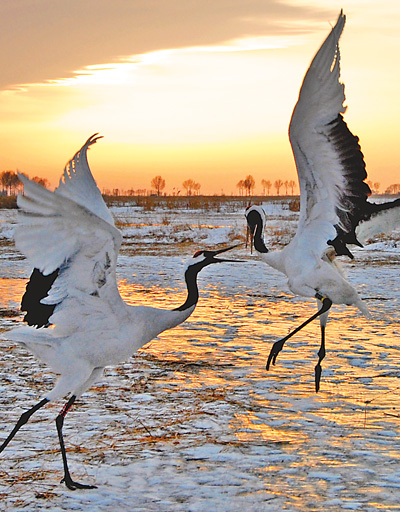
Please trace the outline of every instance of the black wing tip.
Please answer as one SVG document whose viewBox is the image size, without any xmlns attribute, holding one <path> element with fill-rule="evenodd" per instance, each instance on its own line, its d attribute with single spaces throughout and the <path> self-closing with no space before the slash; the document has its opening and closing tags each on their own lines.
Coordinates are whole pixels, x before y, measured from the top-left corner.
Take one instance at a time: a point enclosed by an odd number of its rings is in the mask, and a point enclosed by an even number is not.
<svg viewBox="0 0 400 512">
<path fill-rule="evenodd" d="M 41 300 L 47 296 L 50 289 L 59 274 L 59 269 L 46 276 L 42 273 L 39 269 L 35 268 L 32 273 L 26 287 L 26 290 L 21 301 L 21 311 L 26 312 L 24 320 L 29 326 L 33 326 L 37 328 L 48 327 L 50 324 L 49 320 L 54 311 L 56 304 L 52 305 L 42 304 Z"/>
<path fill-rule="evenodd" d="M 99 133 L 95 133 L 89 137 L 85 143 L 83 147 L 88 147 L 96 143 L 99 139 L 104 138 L 104 136 L 97 134 Z"/>
<path fill-rule="evenodd" d="M 342 23 L 343 24 L 342 28 L 343 28 L 346 22 L 346 16 L 343 11 L 343 8 L 341 8 L 335 27 L 338 25 Z"/>
<path fill-rule="evenodd" d="M 371 189 L 365 181 L 367 174 L 364 158 L 359 142 L 359 138 L 350 131 L 341 113 L 339 113 L 336 118 L 326 125 L 329 127 L 328 136 L 338 155 L 340 162 L 344 181 L 344 185 L 338 200 L 336 211 L 339 218 L 338 226 L 343 233 L 352 233 L 365 214 L 369 214 L 369 207 L 367 201 L 371 194 Z"/>
<path fill-rule="evenodd" d="M 350 229 L 346 231 L 339 226 L 335 226 L 337 233 L 335 240 L 328 240 L 328 244 L 334 247 L 337 256 L 347 256 L 353 259 L 354 257 L 346 245 L 354 245 L 360 247 L 364 247 L 357 238 L 356 233 L 356 228 L 360 223 L 369 221 L 373 217 L 393 208 L 400 208 L 400 198 L 395 199 L 395 200 L 383 203 L 373 203 L 366 201 L 360 205 L 356 212 L 353 212 L 352 223 Z"/>
</svg>

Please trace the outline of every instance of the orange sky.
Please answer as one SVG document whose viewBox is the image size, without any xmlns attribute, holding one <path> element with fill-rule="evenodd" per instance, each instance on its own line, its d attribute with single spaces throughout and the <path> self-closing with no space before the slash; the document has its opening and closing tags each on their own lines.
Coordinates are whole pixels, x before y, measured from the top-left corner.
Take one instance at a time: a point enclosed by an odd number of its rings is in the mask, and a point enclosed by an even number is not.
<svg viewBox="0 0 400 512">
<path fill-rule="evenodd" d="M 3 0 L 0 4 L 2 63 L 0 82 L 0 170 L 13 169 L 48 178 L 54 187 L 66 162 L 91 134 L 98 132 L 105 137 L 88 153 L 91 167 L 100 188 L 150 188 L 150 179 L 159 174 L 166 179 L 166 191 L 182 189 L 182 181 L 191 178 L 200 183 L 202 193 L 237 192 L 236 183 L 250 173 L 256 179 L 256 190 L 261 191 L 261 179 L 297 179 L 287 135 L 288 124 L 305 71 L 343 6 L 347 21 L 341 44 L 342 79 L 345 83 L 348 109 L 346 119 L 351 130 L 360 137 L 370 179 L 381 183 L 381 189 L 400 180 L 400 152 L 398 136 L 400 70 L 396 60 L 400 52 L 400 4 L 396 1 L 351 0 L 340 5 L 333 1 L 221 0 L 206 2 L 199 0 L 113 0 L 71 0 L 64 2 L 57 0 Z"/>
</svg>

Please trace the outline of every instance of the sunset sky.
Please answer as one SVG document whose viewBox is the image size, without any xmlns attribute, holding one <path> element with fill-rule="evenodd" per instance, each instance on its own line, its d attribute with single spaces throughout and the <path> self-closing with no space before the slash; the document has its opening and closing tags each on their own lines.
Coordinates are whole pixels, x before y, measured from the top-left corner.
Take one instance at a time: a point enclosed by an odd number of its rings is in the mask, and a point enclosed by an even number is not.
<svg viewBox="0 0 400 512">
<path fill-rule="evenodd" d="M 1 0 L 0 5 L 1 72 L 0 77 L 0 170 L 20 170 L 31 176 L 45 177 L 55 186 L 66 162 L 94 132 L 105 136 L 88 154 L 91 168 L 100 188 L 149 189 L 152 177 L 160 174 L 166 179 L 166 192 L 182 189 L 182 182 L 189 177 L 200 183 L 202 193 L 237 193 L 236 183 L 249 173 L 256 179 L 256 190 L 261 191 L 261 179 L 297 179 L 287 133 L 288 124 L 306 68 L 343 8 L 348 20 L 341 40 L 341 67 L 348 108 L 345 118 L 351 130 L 360 137 L 370 179 L 381 184 L 381 190 L 400 181 L 399 121 L 400 117 L 400 3 L 396 0 L 303 1 L 257 0 L 66 0 Z"/>
</svg>

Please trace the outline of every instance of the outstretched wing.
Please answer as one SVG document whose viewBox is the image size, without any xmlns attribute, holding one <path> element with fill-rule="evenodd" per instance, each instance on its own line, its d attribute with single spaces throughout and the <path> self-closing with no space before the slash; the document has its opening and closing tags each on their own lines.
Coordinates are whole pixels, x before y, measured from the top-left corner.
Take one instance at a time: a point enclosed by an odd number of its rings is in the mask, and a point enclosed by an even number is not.
<svg viewBox="0 0 400 512">
<path fill-rule="evenodd" d="M 353 196 L 352 189 L 358 189 L 358 183 L 362 183 L 366 176 L 363 158 L 356 138 L 351 134 L 342 118 L 345 108 L 343 104 L 345 97 L 343 84 L 339 83 L 340 69 L 340 58 L 338 42 L 345 23 L 345 17 L 341 11 L 336 24 L 315 56 L 304 78 L 297 103 L 294 109 L 289 129 L 289 135 L 296 163 L 299 178 L 301 197 L 299 228 L 300 232 L 314 221 L 326 221 L 333 226 L 341 222 L 339 212 L 343 212 L 344 217 L 349 214 L 348 204 L 344 205 L 347 196 Z M 348 165 L 348 158 L 357 159 L 357 165 Z M 369 189 L 366 183 L 362 194 L 369 194 Z M 336 233 L 332 228 L 331 233 Z"/>
<path fill-rule="evenodd" d="M 26 320 L 28 324 L 40 327 L 53 323 L 58 334 L 65 334 L 79 327 L 84 327 L 115 309 L 123 302 L 118 291 L 115 272 L 117 258 L 122 239 L 121 232 L 105 219 L 104 208 L 100 217 L 93 210 L 96 204 L 101 208 L 104 203 L 96 198 L 98 189 L 87 166 L 86 176 L 77 174 L 65 188 L 66 194 L 61 194 L 59 188 L 53 193 L 20 174 L 20 178 L 24 185 L 24 195 L 18 196 L 18 205 L 20 209 L 20 221 L 15 234 L 16 246 L 27 258 L 35 269 L 28 284 L 22 303 L 22 309 L 27 310 Z M 74 180 L 82 182 L 89 199 L 87 205 L 82 204 L 84 196 L 77 202 L 70 198 Z M 87 144 L 74 158 L 86 154 Z"/>
<path fill-rule="evenodd" d="M 110 224 L 114 226 L 114 220 L 104 201 L 100 191 L 97 186 L 89 167 L 87 157 L 87 152 L 90 146 L 103 137 L 93 134 L 82 147 L 67 164 L 61 177 L 58 186 L 55 191 L 58 194 L 68 198 L 85 207 L 90 211 Z"/>
<path fill-rule="evenodd" d="M 378 232 L 385 225 L 386 229 L 399 223 L 400 217 L 399 201 L 381 204 L 375 204 L 368 201 L 371 191 L 365 180 L 367 176 L 364 159 L 357 137 L 352 134 L 342 116 L 346 110 L 343 104 L 345 99 L 344 86 L 340 81 L 340 61 L 339 40 L 345 24 L 345 17 L 342 10 L 336 24 L 315 56 L 305 76 L 300 92 L 298 101 L 294 109 L 289 129 L 289 134 L 298 172 L 301 195 L 301 202 L 298 235 L 308 228 L 308 232 L 312 233 L 313 243 L 318 246 L 318 250 L 324 250 L 327 244 L 334 246 L 337 255 L 345 255 L 353 257 L 346 244 L 361 245 L 360 241 L 367 233 Z"/>
</svg>

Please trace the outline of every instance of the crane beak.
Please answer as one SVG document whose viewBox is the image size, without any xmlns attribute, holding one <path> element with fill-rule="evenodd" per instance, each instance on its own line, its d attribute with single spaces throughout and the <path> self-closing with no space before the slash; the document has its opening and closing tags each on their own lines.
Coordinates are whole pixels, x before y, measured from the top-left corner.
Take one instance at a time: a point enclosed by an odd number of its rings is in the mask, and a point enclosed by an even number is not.
<svg viewBox="0 0 400 512">
<path fill-rule="evenodd" d="M 231 250 L 243 244 L 236 244 L 236 245 L 215 251 L 209 251 L 211 257 L 214 263 L 221 262 L 244 262 L 244 260 L 237 260 L 221 258 L 214 257 L 220 254 Z"/>
</svg>

